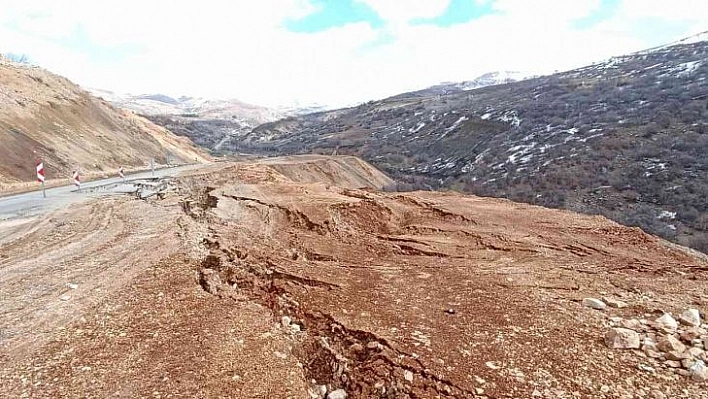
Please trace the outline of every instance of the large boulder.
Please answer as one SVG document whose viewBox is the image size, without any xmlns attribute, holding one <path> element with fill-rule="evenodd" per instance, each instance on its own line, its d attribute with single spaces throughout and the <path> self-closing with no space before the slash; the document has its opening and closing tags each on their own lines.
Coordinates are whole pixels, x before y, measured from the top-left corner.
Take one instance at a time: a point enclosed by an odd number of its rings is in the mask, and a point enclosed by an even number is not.
<svg viewBox="0 0 708 399">
<path fill-rule="evenodd" d="M 660 351 L 665 352 L 669 352 L 682 353 L 686 351 L 686 346 L 678 339 L 672 335 L 668 335 L 659 339 L 657 342 L 657 347 Z"/>
<path fill-rule="evenodd" d="M 683 312 L 679 318 L 682 324 L 689 325 L 687 326 L 697 327 L 701 325 L 701 318 L 699 310 L 695 309 L 689 309 Z"/>
<path fill-rule="evenodd" d="M 585 298 L 581 301 L 584 306 L 592 308 L 598 310 L 605 310 L 607 306 L 605 303 L 598 299 L 594 298 Z"/>
<path fill-rule="evenodd" d="M 636 349 L 640 348 L 640 335 L 635 331 L 624 328 L 614 328 L 609 330 L 605 336 L 605 342 L 608 347 L 612 349 Z"/>
</svg>

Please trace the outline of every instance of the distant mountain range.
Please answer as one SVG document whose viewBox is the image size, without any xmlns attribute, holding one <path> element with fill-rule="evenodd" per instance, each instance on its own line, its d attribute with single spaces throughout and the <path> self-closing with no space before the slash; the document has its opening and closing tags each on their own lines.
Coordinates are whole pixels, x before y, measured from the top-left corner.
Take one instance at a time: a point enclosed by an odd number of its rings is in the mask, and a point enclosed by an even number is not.
<svg viewBox="0 0 708 399">
<path fill-rule="evenodd" d="M 105 100 L 117 107 L 133 111 L 170 130 L 179 135 L 188 137 L 197 144 L 215 153 L 228 152 L 229 142 L 238 138 L 260 124 L 277 120 L 285 117 L 326 110 L 327 108 L 320 105 L 295 105 L 286 107 L 270 108 L 246 103 L 235 99 L 225 100 L 183 96 L 175 98 L 162 94 L 144 94 L 140 95 L 120 94 L 100 89 L 88 89 L 92 94 Z"/>
<path fill-rule="evenodd" d="M 669 45 L 614 58 L 571 71 L 511 82 L 524 76 L 503 73 L 485 76 L 471 82 L 444 84 L 354 107 L 287 118 L 261 125 L 228 145 L 231 151 L 267 154 L 336 153 L 359 155 L 398 179 L 400 188 L 453 189 L 488 196 L 494 196 L 606 216 L 627 225 L 639 226 L 647 231 L 708 253 L 708 106 L 708 42 L 706 33 Z"/>
</svg>

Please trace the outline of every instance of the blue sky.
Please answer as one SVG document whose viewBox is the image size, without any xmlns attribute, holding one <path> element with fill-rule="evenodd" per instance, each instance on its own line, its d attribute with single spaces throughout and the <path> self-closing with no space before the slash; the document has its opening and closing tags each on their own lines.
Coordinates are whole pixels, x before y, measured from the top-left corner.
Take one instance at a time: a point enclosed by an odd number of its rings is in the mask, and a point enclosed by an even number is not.
<svg viewBox="0 0 708 399">
<path fill-rule="evenodd" d="M 206 0 L 177 2 L 165 0 L 90 1 L 86 0 L 26 0 L 6 3 L 0 15 L 0 51 L 28 55 L 33 61 L 82 85 L 121 92 L 236 98 L 265 105 L 314 103 L 346 105 L 448 81 L 469 80 L 489 71 L 504 70 L 539 74 L 576 67 L 618 55 L 670 42 L 688 35 L 708 30 L 708 0 L 431 0 Z"/>
</svg>

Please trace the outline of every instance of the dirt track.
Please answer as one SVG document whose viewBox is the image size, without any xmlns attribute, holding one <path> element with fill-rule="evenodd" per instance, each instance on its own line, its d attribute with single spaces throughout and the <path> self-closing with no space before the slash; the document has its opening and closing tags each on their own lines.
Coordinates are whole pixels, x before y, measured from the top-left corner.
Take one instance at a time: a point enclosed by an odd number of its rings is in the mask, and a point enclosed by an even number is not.
<svg viewBox="0 0 708 399">
<path fill-rule="evenodd" d="M 708 263 L 635 229 L 623 227 L 607 220 L 496 200 L 442 193 L 383 193 L 359 187 L 387 185 L 387 178 L 354 158 L 310 157 L 218 166 L 180 178 L 177 192 L 160 201 L 138 201 L 125 198 L 103 199 L 40 219 L 6 222 L 0 233 L 0 313 L 1 384 L 7 397 L 162 397 L 307 398 L 315 385 L 346 389 L 350 398 L 387 397 L 535 397 L 558 398 L 633 397 L 702 398 L 707 388 L 658 365 L 656 374 L 637 370 L 638 363 L 650 361 L 636 351 L 612 351 L 602 344 L 610 316 L 653 319 L 665 311 L 679 312 L 690 306 L 708 311 Z M 587 297 L 616 297 L 630 304 L 627 308 L 596 311 L 579 304 Z M 281 325 L 282 316 L 289 316 L 299 329 Z"/>
</svg>

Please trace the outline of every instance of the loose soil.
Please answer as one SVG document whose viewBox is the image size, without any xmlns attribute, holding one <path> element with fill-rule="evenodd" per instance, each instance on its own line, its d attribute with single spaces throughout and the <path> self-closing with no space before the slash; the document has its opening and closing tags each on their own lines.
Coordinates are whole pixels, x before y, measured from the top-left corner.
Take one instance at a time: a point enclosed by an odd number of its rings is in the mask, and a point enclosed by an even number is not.
<svg viewBox="0 0 708 399">
<path fill-rule="evenodd" d="M 532 398 L 705 398 L 705 387 L 658 365 L 655 374 L 639 370 L 638 365 L 649 361 L 638 352 L 608 350 L 602 341 L 611 316 L 653 319 L 665 311 L 679 312 L 690 306 L 708 311 L 708 263 L 700 257 L 633 228 L 624 227 L 605 219 L 499 200 L 449 193 L 384 193 L 377 190 L 391 181 L 367 164 L 350 157 L 295 157 L 212 166 L 177 178 L 175 190 L 161 200 L 142 201 L 128 198 L 106 198 L 32 220 L 9 220 L 0 225 L 0 359 L 0 382 L 7 397 L 156 397 L 309 398 L 316 385 L 345 389 L 351 398 L 441 398 L 445 397 Z M 598 311 L 580 305 L 583 298 L 609 296 L 628 302 L 628 308 Z M 280 322 L 287 315 L 297 327 Z"/>
</svg>

